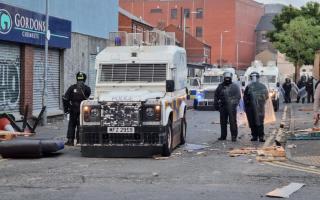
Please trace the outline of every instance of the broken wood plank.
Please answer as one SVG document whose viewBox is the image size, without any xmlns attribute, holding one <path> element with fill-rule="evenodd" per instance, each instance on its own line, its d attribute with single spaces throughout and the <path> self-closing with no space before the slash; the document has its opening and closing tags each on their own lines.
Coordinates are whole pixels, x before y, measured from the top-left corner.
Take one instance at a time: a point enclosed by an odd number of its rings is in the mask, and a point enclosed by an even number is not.
<svg viewBox="0 0 320 200">
<path fill-rule="evenodd" d="M 270 197 L 285 198 L 289 198 L 290 195 L 298 190 L 304 186 L 306 184 L 300 183 L 290 183 L 290 184 L 281 188 L 278 188 L 266 194 L 266 196 Z"/>
</svg>

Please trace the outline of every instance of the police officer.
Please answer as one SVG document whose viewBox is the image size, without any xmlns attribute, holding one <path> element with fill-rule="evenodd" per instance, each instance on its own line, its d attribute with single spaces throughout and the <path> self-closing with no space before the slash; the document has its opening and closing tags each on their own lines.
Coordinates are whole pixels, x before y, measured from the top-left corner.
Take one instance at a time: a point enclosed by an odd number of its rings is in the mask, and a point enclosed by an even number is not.
<svg viewBox="0 0 320 200">
<path fill-rule="evenodd" d="M 282 86 L 283 89 L 285 93 L 284 95 L 285 103 L 291 103 L 291 94 L 292 86 L 290 78 L 286 78 L 285 81 L 285 82 Z"/>
<path fill-rule="evenodd" d="M 297 84 L 297 86 L 300 90 L 301 89 L 304 87 L 306 87 L 307 82 L 306 81 L 306 76 L 304 75 L 303 74 Z M 297 103 L 301 102 L 300 101 L 301 96 L 299 94 L 297 97 Z M 302 103 L 306 102 L 305 101 L 305 97 L 302 97 Z"/>
<path fill-rule="evenodd" d="M 214 105 L 215 109 L 219 111 L 220 113 L 221 137 L 217 140 L 226 140 L 227 134 L 227 125 L 229 119 L 232 142 L 235 142 L 237 138 L 238 133 L 237 120 L 237 107 L 239 104 L 241 97 L 240 90 L 239 86 L 235 83 L 232 82 L 232 73 L 228 72 L 225 72 L 223 76 L 224 76 L 224 78 L 223 82 L 219 84 L 218 88 L 216 90 L 214 100 Z"/>
<path fill-rule="evenodd" d="M 259 82 L 259 73 L 255 72 L 250 73 L 250 78 L 251 82 L 245 89 L 243 98 L 244 102 L 245 110 L 247 117 L 249 125 L 251 129 L 252 138 L 251 141 L 256 141 L 259 139 L 260 142 L 265 142 L 264 137 L 264 124 L 265 110 L 265 106 L 266 102 L 269 97 L 268 95 L 268 91 L 265 85 Z"/>
<path fill-rule="evenodd" d="M 306 85 L 307 97 L 307 102 L 310 103 L 310 102 L 313 103 L 314 101 L 314 86 L 313 81 L 314 81 L 312 76 L 310 76 L 307 81 Z"/>
<path fill-rule="evenodd" d="M 76 131 L 76 139 L 78 144 L 79 142 L 79 130 L 80 122 L 79 118 L 80 112 L 80 105 L 82 101 L 88 99 L 91 93 L 91 88 L 86 85 L 85 84 L 86 78 L 86 74 L 82 72 L 78 72 L 76 75 L 77 84 L 71 85 L 66 92 L 63 99 L 64 103 L 65 111 L 70 113 L 70 117 L 68 127 L 67 137 L 68 141 L 64 144 L 72 146 L 74 145 L 75 133 Z"/>
</svg>

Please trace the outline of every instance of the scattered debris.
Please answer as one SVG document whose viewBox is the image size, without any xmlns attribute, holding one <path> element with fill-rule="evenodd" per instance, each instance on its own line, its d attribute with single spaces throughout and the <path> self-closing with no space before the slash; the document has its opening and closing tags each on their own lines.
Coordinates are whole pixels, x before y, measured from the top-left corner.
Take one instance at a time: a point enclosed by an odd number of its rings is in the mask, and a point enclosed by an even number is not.
<svg viewBox="0 0 320 200">
<path fill-rule="evenodd" d="M 289 149 L 296 148 L 298 146 L 295 144 L 289 144 L 291 145 L 287 145 L 288 150 Z"/>
<path fill-rule="evenodd" d="M 306 130 L 298 131 L 296 132 L 298 133 L 292 134 L 291 135 L 288 139 L 289 140 L 320 140 L 320 131 L 312 131 L 312 129 L 306 129 L 311 131 L 304 131 Z"/>
<path fill-rule="evenodd" d="M 197 152 L 196 155 L 204 155 L 205 157 L 206 153 L 207 152 L 200 151 L 202 152 Z"/>
<path fill-rule="evenodd" d="M 152 176 L 157 177 L 159 176 L 159 174 L 155 172 L 154 173 L 153 171 Z"/>
<path fill-rule="evenodd" d="M 313 108 L 302 108 L 298 109 L 298 111 L 312 112 L 313 110 Z"/>
<path fill-rule="evenodd" d="M 289 198 L 290 195 L 298 190 L 304 186 L 306 184 L 300 183 L 290 183 L 290 184 L 281 188 L 278 188 L 266 194 L 266 196 L 270 197 L 283 198 Z"/>
<path fill-rule="evenodd" d="M 285 151 L 283 147 L 279 146 L 273 146 L 269 147 L 259 148 L 260 149 L 250 147 L 246 148 L 237 149 L 229 151 L 229 156 L 231 157 L 235 157 L 243 155 L 257 155 L 256 158 L 257 161 L 262 162 L 282 161 L 285 161 L 286 159 Z"/>
<path fill-rule="evenodd" d="M 156 160 L 165 160 L 171 158 L 169 157 L 163 157 L 160 155 L 155 155 L 152 157 Z"/>
<path fill-rule="evenodd" d="M 210 147 L 207 145 L 191 144 L 187 144 L 184 146 L 184 150 L 188 152 L 192 152 L 197 150 L 201 150 Z"/>
</svg>

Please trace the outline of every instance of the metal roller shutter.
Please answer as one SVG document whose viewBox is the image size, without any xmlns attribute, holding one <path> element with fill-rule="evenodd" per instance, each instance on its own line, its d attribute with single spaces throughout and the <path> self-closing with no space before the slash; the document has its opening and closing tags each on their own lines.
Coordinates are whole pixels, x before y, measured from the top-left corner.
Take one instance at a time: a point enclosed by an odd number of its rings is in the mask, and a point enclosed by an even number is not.
<svg viewBox="0 0 320 200">
<path fill-rule="evenodd" d="M 0 112 L 18 113 L 20 109 L 20 67 L 20 46 L 10 44 L 0 43 Z"/>
<path fill-rule="evenodd" d="M 48 98 L 47 99 L 47 112 L 56 112 L 60 108 L 59 104 L 60 100 L 60 57 L 59 50 L 49 50 L 48 54 L 48 58 L 47 83 Z M 34 50 L 34 64 L 33 75 L 34 73 L 33 80 L 33 113 L 36 113 L 40 111 L 42 107 L 43 80 L 44 66 L 44 49 L 36 48 Z"/>
<path fill-rule="evenodd" d="M 96 55 L 92 54 L 91 54 L 89 58 L 90 59 L 89 62 L 89 68 L 88 81 L 87 83 L 91 89 L 91 93 L 92 97 L 94 95 L 96 78 L 96 72 L 95 65 Z"/>
</svg>

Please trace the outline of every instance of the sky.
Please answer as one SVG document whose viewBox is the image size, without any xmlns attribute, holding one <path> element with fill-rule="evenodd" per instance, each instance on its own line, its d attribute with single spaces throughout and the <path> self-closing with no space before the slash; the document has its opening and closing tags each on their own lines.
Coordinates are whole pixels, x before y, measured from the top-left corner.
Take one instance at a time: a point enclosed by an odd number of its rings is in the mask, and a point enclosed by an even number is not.
<svg viewBox="0 0 320 200">
<path fill-rule="evenodd" d="M 301 6 L 305 5 L 306 1 L 307 2 L 311 0 L 255 0 L 258 2 L 265 3 L 265 4 L 272 3 L 279 3 L 287 5 L 291 4 L 297 7 L 301 7 Z M 320 0 L 313 0 L 311 1 L 319 2 L 320 4 Z"/>
</svg>

